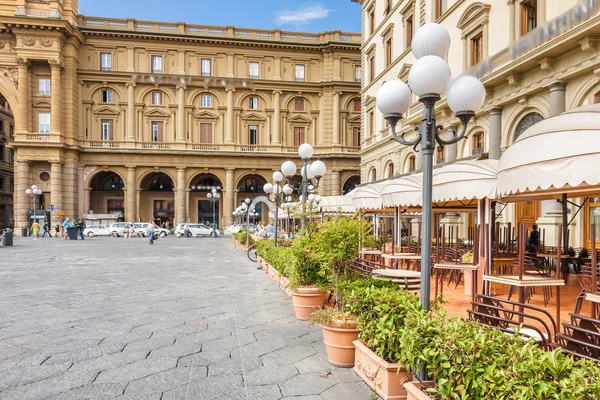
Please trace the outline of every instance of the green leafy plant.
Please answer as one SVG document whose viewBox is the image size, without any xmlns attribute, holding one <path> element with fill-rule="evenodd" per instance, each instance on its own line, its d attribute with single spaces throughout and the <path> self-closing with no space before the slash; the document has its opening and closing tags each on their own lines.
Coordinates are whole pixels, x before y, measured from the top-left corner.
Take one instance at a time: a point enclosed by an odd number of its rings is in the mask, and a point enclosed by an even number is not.
<svg viewBox="0 0 600 400">
<path fill-rule="evenodd" d="M 471 263 L 473 262 L 473 258 L 474 256 L 473 252 L 468 252 L 464 254 L 461 259 L 463 263 Z"/>
<path fill-rule="evenodd" d="M 350 323 L 356 320 L 355 316 L 354 316 L 348 312 L 342 311 L 334 307 L 326 307 L 324 308 L 313 311 L 309 318 L 309 327 L 315 325 L 313 324 L 330 325 L 336 323 L 343 327 L 348 327 Z"/>
</svg>

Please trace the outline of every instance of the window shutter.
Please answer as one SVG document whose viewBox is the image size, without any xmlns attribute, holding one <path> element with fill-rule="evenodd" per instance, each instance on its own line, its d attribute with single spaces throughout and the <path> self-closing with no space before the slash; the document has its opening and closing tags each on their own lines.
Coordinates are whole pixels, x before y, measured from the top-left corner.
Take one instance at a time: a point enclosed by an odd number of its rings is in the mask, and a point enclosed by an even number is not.
<svg viewBox="0 0 600 400">
<path fill-rule="evenodd" d="M 109 120 L 108 138 L 108 140 L 114 140 L 114 122 L 113 120 Z"/>
<path fill-rule="evenodd" d="M 212 124 L 208 123 L 201 123 L 200 126 L 200 143 L 206 144 L 213 143 L 212 136 Z"/>
<path fill-rule="evenodd" d="M 157 123 L 158 127 L 158 137 L 157 141 L 160 142 L 164 142 L 164 122 L 161 121 Z"/>
</svg>

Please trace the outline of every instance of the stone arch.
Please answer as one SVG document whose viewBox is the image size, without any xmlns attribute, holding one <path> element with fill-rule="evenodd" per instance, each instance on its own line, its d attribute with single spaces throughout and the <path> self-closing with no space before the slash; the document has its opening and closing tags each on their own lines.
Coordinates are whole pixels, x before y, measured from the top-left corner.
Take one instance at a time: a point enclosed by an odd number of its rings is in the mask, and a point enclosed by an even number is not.
<svg viewBox="0 0 600 400">
<path fill-rule="evenodd" d="M 353 109 L 353 104 L 354 100 L 361 100 L 361 97 L 356 95 L 352 95 L 348 97 L 344 103 L 343 111 L 344 110 L 348 110 L 352 112 L 354 112 Z M 362 106 L 362 101 L 361 103 L 361 108 Z"/>
<path fill-rule="evenodd" d="M 377 180 L 377 171 L 376 167 L 372 166 L 369 169 L 368 176 L 367 178 L 368 182 L 373 182 Z"/>
<path fill-rule="evenodd" d="M 266 182 L 270 182 L 270 180 L 260 173 L 256 172 L 249 172 L 244 174 L 236 181 L 235 188 L 241 193 L 263 193 L 262 188 Z M 240 187 L 244 182 L 246 180 L 255 177 L 260 181 L 257 184 L 257 190 L 248 192 L 241 192 Z"/>
<path fill-rule="evenodd" d="M 160 173 L 164 174 L 170 178 L 173 184 L 173 188 L 176 189 L 176 178 L 171 172 L 164 169 L 150 169 L 143 172 L 138 178 L 136 184 L 136 189 L 140 190 L 144 190 L 143 185 L 148 178 L 150 176 L 154 174 L 160 174 Z"/>
<path fill-rule="evenodd" d="M 189 179 L 187 181 L 187 188 L 191 188 L 191 186 L 196 184 L 199 179 L 200 178 L 206 176 L 211 176 L 215 178 L 219 182 L 219 186 L 221 186 L 221 189 L 224 190 L 225 177 L 220 175 L 220 173 L 215 171 L 198 171 L 190 175 Z"/>
<path fill-rule="evenodd" d="M 398 173 L 396 166 L 394 162 L 390 157 L 389 159 L 385 160 L 383 164 L 384 165 L 383 170 L 383 178 L 389 178 L 394 176 Z M 391 176 L 390 177 L 390 172 L 391 172 Z M 391 171 L 390 170 L 391 167 Z"/>
<path fill-rule="evenodd" d="M 172 92 L 164 88 L 158 87 L 152 87 L 146 88 L 142 90 L 138 97 L 138 101 L 152 107 L 161 107 L 152 105 L 151 101 L 144 101 L 145 97 L 154 92 L 162 92 L 165 97 L 164 101 L 162 106 L 166 106 L 169 104 L 175 104 L 176 102 L 174 96 Z"/>
<path fill-rule="evenodd" d="M 402 174 L 406 174 L 411 172 L 413 171 L 409 171 L 409 161 L 411 157 L 415 157 L 415 165 L 416 163 L 416 153 L 411 150 L 404 152 L 401 158 L 399 167 L 401 175 Z"/>
<path fill-rule="evenodd" d="M 588 104 L 595 104 L 595 96 L 600 93 L 600 83 L 598 80 L 597 76 L 593 75 L 585 81 L 577 91 L 574 95 L 570 105 L 567 109 L 572 109 Z"/>
<path fill-rule="evenodd" d="M 201 105 L 201 101 L 199 99 L 202 95 L 207 94 L 211 95 L 213 98 L 213 108 L 225 105 L 225 101 L 220 95 L 220 94 L 214 91 L 206 89 L 200 89 L 192 92 L 190 96 L 188 96 L 188 100 L 189 100 L 187 104 L 194 104 L 198 100 L 198 105 Z"/>
<path fill-rule="evenodd" d="M 114 96 L 112 104 L 118 104 L 119 102 L 123 102 L 127 100 L 126 94 L 122 91 L 120 87 L 115 85 L 110 85 L 98 84 L 92 86 L 88 89 L 89 91 L 89 99 L 93 99 L 96 94 L 102 90 L 108 89 L 113 91 L 113 96 Z"/>
<path fill-rule="evenodd" d="M 547 118 L 549 110 L 540 103 L 531 104 L 527 107 L 519 109 L 513 111 L 508 119 L 506 134 L 503 138 L 503 147 L 505 148 L 509 146 L 514 142 L 515 138 L 515 134 L 517 126 L 521 120 L 524 116 L 530 113 L 535 113 L 540 114 L 543 118 Z"/>
<path fill-rule="evenodd" d="M 256 92 L 251 92 L 249 93 L 245 93 L 238 98 L 237 106 L 240 107 L 245 110 L 249 109 L 247 105 L 248 104 L 244 102 L 250 97 L 258 97 L 263 102 L 264 106 L 260 106 L 260 103 L 259 106 L 259 110 L 261 109 L 263 110 L 267 108 L 271 108 L 272 107 L 270 99 L 267 98 L 264 94 Z"/>
<path fill-rule="evenodd" d="M 353 190 L 361 183 L 361 178 L 359 174 L 355 174 L 351 175 L 345 179 L 342 185 L 341 191 L 344 195 Z"/>
<path fill-rule="evenodd" d="M 482 14 L 488 13 L 491 6 L 487 4 L 480 2 L 475 2 L 466 8 L 462 14 L 457 24 L 458 29 L 462 29 L 468 24 L 474 20 L 481 17 Z"/>
<path fill-rule="evenodd" d="M 126 172 L 121 170 L 117 168 L 110 168 L 106 169 L 99 169 L 93 170 L 89 175 L 85 176 L 84 182 L 84 186 L 87 190 L 92 188 L 92 183 L 97 176 L 102 173 L 113 173 L 120 177 L 124 184 L 124 189 L 126 189 L 128 183 L 125 178 Z"/>
<path fill-rule="evenodd" d="M 472 139 L 473 135 L 479 132 L 483 132 L 484 134 L 485 144 L 488 140 L 488 129 L 479 124 L 468 128 L 466 135 L 465 133 L 466 140 L 462 140 L 457 143 L 457 159 L 471 156 L 470 152 L 472 148 Z"/>
<path fill-rule="evenodd" d="M 305 102 L 310 106 L 305 108 L 305 112 L 311 111 L 312 110 L 316 110 L 316 108 L 313 101 L 307 96 L 298 94 L 293 94 L 295 95 L 290 95 L 289 98 L 286 98 L 284 105 L 282 108 L 285 109 L 289 109 L 291 106 L 292 101 L 296 99 L 297 98 L 301 98 L 305 100 Z"/>
</svg>

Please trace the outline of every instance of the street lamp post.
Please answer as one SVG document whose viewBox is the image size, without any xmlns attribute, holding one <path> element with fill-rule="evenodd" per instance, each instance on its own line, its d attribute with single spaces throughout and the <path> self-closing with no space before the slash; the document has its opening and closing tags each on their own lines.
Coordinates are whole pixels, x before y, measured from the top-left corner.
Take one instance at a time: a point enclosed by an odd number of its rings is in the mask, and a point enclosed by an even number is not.
<svg viewBox="0 0 600 400">
<path fill-rule="evenodd" d="M 221 196 L 218 192 L 216 188 L 213 188 L 212 191 L 207 194 L 207 199 L 212 203 L 213 225 L 213 230 L 211 234 L 211 235 L 214 234 L 214 238 L 218 236 L 216 230 L 216 213 L 215 208 L 217 203 L 218 203 Z"/>
<path fill-rule="evenodd" d="M 433 155 L 436 141 L 440 147 L 456 143 L 465 137 L 468 122 L 485 101 L 485 88 L 479 80 L 471 76 L 461 76 L 451 81 L 451 70 L 444 58 L 450 48 L 450 37 L 446 29 L 438 24 L 430 23 L 424 25 L 416 32 L 412 42 L 412 50 L 417 60 L 409 72 L 409 86 L 399 80 L 393 80 L 386 83 L 380 88 L 376 98 L 377 106 L 391 126 L 391 131 L 395 140 L 401 144 L 414 147 L 415 151 L 420 142 L 423 153 L 423 173 L 422 216 L 423 220 L 421 270 L 421 304 L 424 309 L 430 310 L 431 239 L 432 219 L 432 181 Z M 399 137 L 396 132 L 396 125 L 408 111 L 411 103 L 411 88 L 424 106 L 421 127 L 416 127 L 417 139 L 407 140 L 403 132 Z M 436 125 L 435 106 L 445 91 L 448 104 L 462 123 L 461 132 L 447 130 L 443 134 L 444 126 Z"/>
<path fill-rule="evenodd" d="M 43 193 L 41 189 L 39 189 L 37 185 L 32 185 L 31 188 L 26 189 L 25 192 L 28 195 L 32 198 L 32 207 L 33 205 L 32 214 L 34 221 L 36 217 L 36 198 L 42 194 Z"/>
<path fill-rule="evenodd" d="M 274 243 L 277 247 L 278 229 L 278 221 L 279 209 L 283 202 L 293 193 L 294 189 L 288 184 L 285 184 L 282 188 L 280 184 L 284 181 L 284 176 L 281 172 L 277 171 L 273 173 L 274 184 L 266 183 L 263 188 L 267 198 L 273 203 L 275 204 L 274 217 Z"/>
</svg>

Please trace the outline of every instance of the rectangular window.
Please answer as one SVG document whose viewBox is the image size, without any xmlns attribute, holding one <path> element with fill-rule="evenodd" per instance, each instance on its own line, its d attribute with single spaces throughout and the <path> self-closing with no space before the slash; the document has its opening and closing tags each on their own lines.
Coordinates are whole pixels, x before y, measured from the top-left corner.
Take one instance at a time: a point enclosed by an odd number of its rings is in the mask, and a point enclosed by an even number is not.
<svg viewBox="0 0 600 400">
<path fill-rule="evenodd" d="M 1 145 L 0 146 L 0 161 L 4 161 L 5 146 Z"/>
<path fill-rule="evenodd" d="M 355 66 L 355 82 L 361 82 L 361 67 L 359 66 Z"/>
<path fill-rule="evenodd" d="M 105 141 L 113 140 L 113 120 L 111 120 L 103 119 L 102 121 L 101 119 L 101 124 L 102 140 Z"/>
<path fill-rule="evenodd" d="M 205 144 L 209 144 L 213 143 L 212 128 L 212 124 L 210 123 L 200 123 L 200 143 Z"/>
<path fill-rule="evenodd" d="M 249 144 L 252 145 L 258 145 L 259 143 L 259 130 L 258 126 L 250 125 L 249 128 Z"/>
<path fill-rule="evenodd" d="M 386 15 L 391 11 L 392 7 L 392 0 L 386 0 L 386 6 L 384 11 L 384 15 Z"/>
<path fill-rule="evenodd" d="M 355 99 L 353 102 L 353 111 L 356 112 L 360 112 L 361 110 L 361 100 L 359 99 Z"/>
<path fill-rule="evenodd" d="M 435 0 L 435 14 L 436 20 L 441 17 L 445 10 L 445 5 L 446 1 L 444 0 Z"/>
<path fill-rule="evenodd" d="M 257 62 L 249 62 L 249 78 L 252 79 L 259 79 L 259 63 Z"/>
<path fill-rule="evenodd" d="M 389 66 L 392 62 L 392 38 L 389 38 L 386 42 L 386 66 Z"/>
<path fill-rule="evenodd" d="M 102 90 L 101 95 L 101 102 L 106 103 L 112 103 L 112 90 Z"/>
<path fill-rule="evenodd" d="M 211 107 L 212 105 L 212 96 L 210 95 L 202 95 L 201 102 L 202 107 Z"/>
<path fill-rule="evenodd" d="M 358 127 L 354 127 L 352 131 L 352 145 L 353 147 L 357 147 L 360 146 L 360 128 Z"/>
<path fill-rule="evenodd" d="M 369 60 L 369 82 L 371 82 L 374 80 L 375 74 L 375 58 L 373 55 Z"/>
<path fill-rule="evenodd" d="M 305 99 L 297 98 L 294 103 L 294 110 L 297 111 L 304 111 L 305 107 L 304 100 Z"/>
<path fill-rule="evenodd" d="M 14 163 L 14 150 L 12 149 L 10 149 L 9 154 L 9 161 L 12 166 Z M 15 181 L 11 180 L 11 191 L 14 191 L 13 186 L 14 182 Z"/>
<path fill-rule="evenodd" d="M 537 26 L 537 0 L 526 0 L 521 3 L 521 34 L 524 35 L 534 30 Z"/>
<path fill-rule="evenodd" d="M 155 142 L 164 142 L 164 137 L 163 122 L 161 121 L 153 121 L 151 122 L 152 132 L 152 141 Z"/>
<path fill-rule="evenodd" d="M 162 105 L 162 93 L 160 92 L 155 92 L 153 93 L 152 94 L 152 104 L 155 105 Z"/>
<path fill-rule="evenodd" d="M 49 95 L 51 93 L 50 90 L 51 90 L 50 85 L 50 79 L 39 79 L 39 94 L 45 95 Z"/>
<path fill-rule="evenodd" d="M 152 56 L 152 73 L 162 73 L 163 71 L 163 57 L 161 56 Z"/>
<path fill-rule="evenodd" d="M 406 31 L 406 44 L 407 48 L 411 47 L 412 43 L 413 33 L 414 29 L 413 24 L 413 17 L 412 15 L 406 19 L 406 27 L 405 25 Z"/>
<path fill-rule="evenodd" d="M 369 114 L 369 137 L 370 137 L 374 136 L 375 128 L 374 117 L 374 113 L 372 110 Z"/>
<path fill-rule="evenodd" d="M 4 120 L 0 120 L 0 134 L 4 134 Z"/>
<path fill-rule="evenodd" d="M 111 71 L 112 69 L 112 54 L 110 53 L 101 53 L 101 70 L 104 71 Z"/>
<path fill-rule="evenodd" d="M 375 15 L 374 10 L 370 12 L 369 17 L 369 34 L 372 35 L 375 31 Z"/>
<path fill-rule="evenodd" d="M 305 143 L 305 128 L 303 127 L 294 127 L 294 139 L 293 137 L 294 142 L 294 146 L 299 146 Z"/>
<path fill-rule="evenodd" d="M 258 97 L 250 97 L 249 100 L 249 109 L 255 109 L 253 110 L 259 109 L 259 101 Z"/>
<path fill-rule="evenodd" d="M 471 65 L 475 65 L 481 61 L 482 61 L 483 57 L 483 45 L 482 34 L 480 33 L 472 39 L 471 40 L 472 50 L 471 61 Z"/>
<path fill-rule="evenodd" d="M 201 76 L 211 76 L 211 60 L 209 59 L 202 59 L 201 62 Z"/>
<path fill-rule="evenodd" d="M 39 133 L 49 133 L 50 131 L 50 113 L 39 113 L 38 115 L 39 129 Z"/>
<path fill-rule="evenodd" d="M 296 65 L 295 68 L 295 80 L 298 82 L 304 82 L 305 80 L 305 66 L 303 65 Z"/>
</svg>

